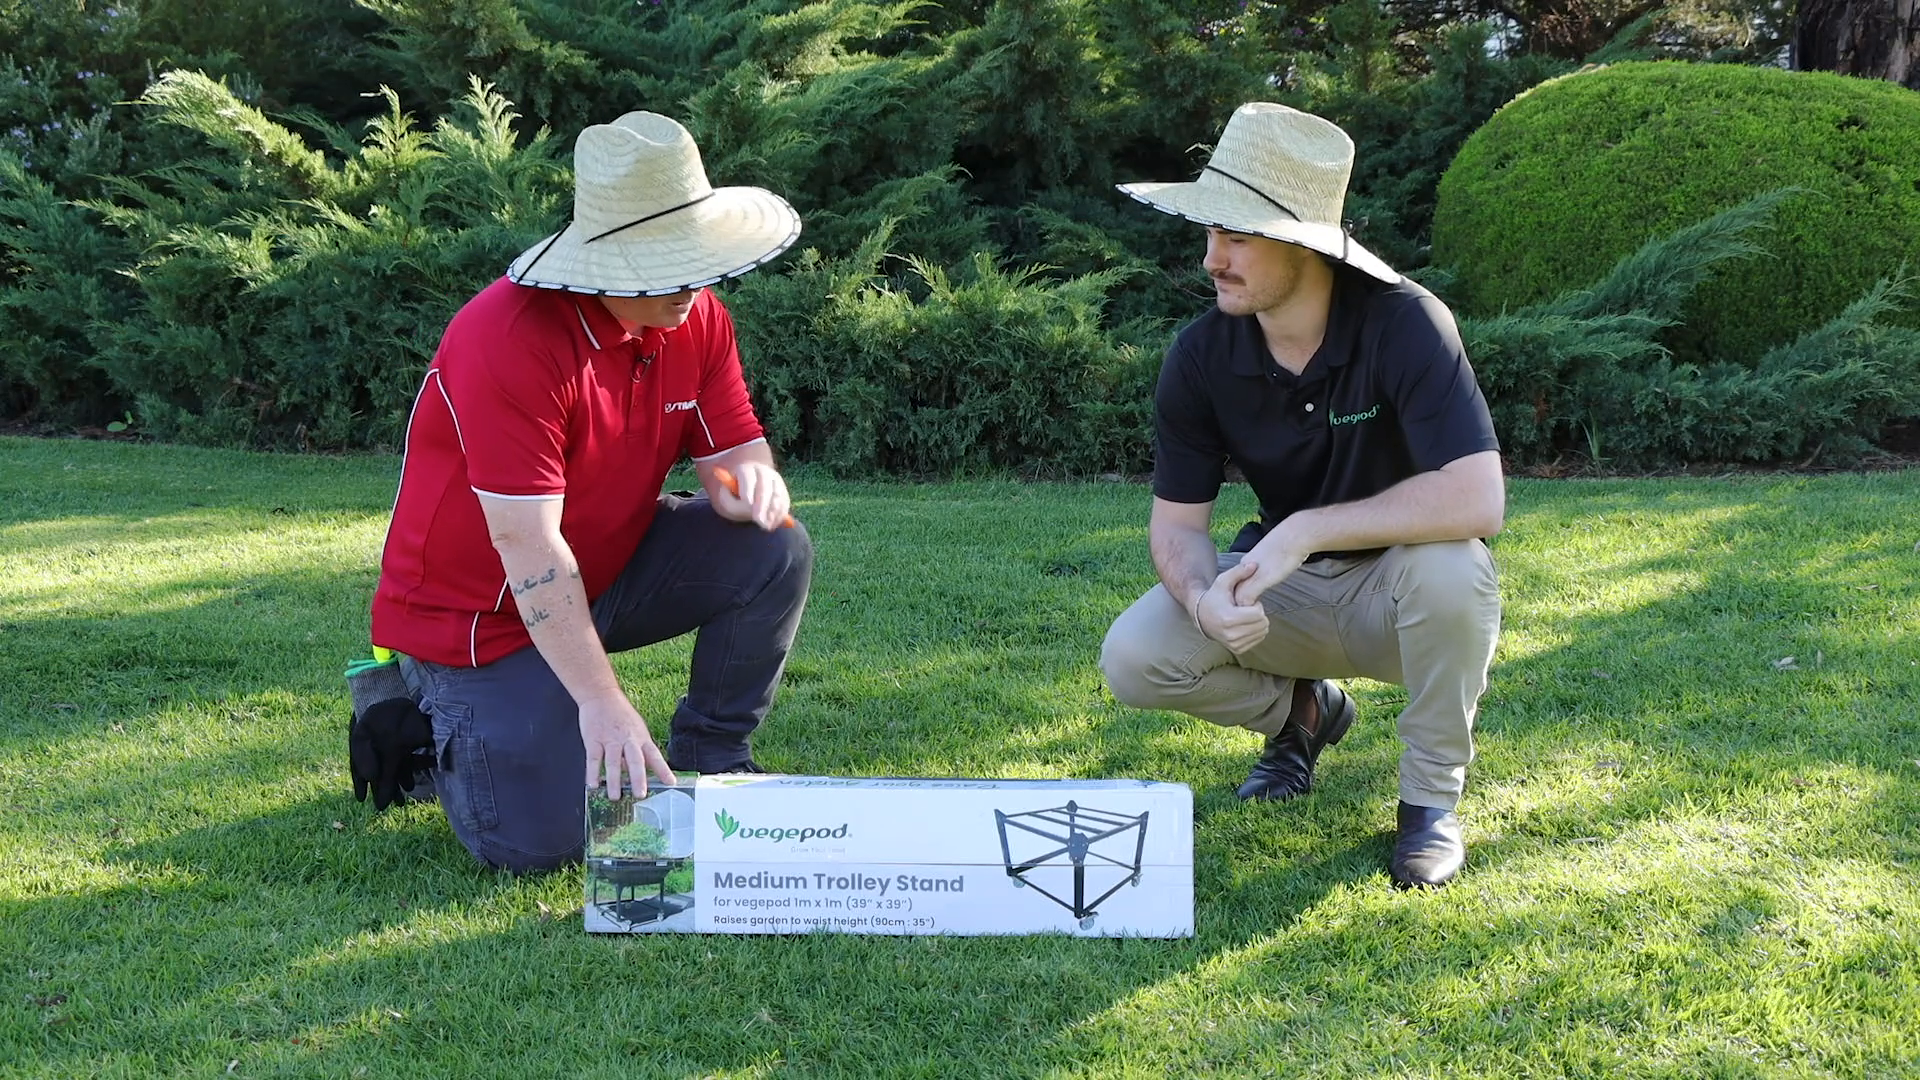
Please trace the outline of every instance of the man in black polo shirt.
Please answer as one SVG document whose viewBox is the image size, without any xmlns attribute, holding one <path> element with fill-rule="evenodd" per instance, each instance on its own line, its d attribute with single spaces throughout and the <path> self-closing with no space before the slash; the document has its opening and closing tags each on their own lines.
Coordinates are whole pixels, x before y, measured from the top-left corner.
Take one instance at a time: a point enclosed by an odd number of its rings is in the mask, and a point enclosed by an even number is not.
<svg viewBox="0 0 1920 1080">
<path fill-rule="evenodd" d="M 1239 791 L 1242 798 L 1281 800 L 1307 793 L 1320 751 L 1345 735 L 1356 709 L 1333 678 L 1359 676 L 1406 685 L 1409 699 L 1401 713 L 1398 830 L 1389 873 L 1398 887 L 1437 887 L 1451 880 L 1466 858 L 1457 807 L 1473 752 L 1471 729 L 1497 638 L 1500 604 L 1495 570 L 1484 542 L 1504 521 L 1504 480 L 1491 420 L 1447 307 L 1354 242 L 1340 224 L 1353 144 L 1335 124 L 1280 105 L 1253 102 L 1235 111 L 1202 175 L 1192 183 L 1126 184 L 1120 189 L 1151 206 L 1207 227 L 1205 266 L 1216 286 L 1217 306 L 1181 331 L 1165 359 L 1156 394 L 1156 458 L 1149 544 L 1161 582 L 1116 619 L 1103 645 L 1102 668 L 1116 697 L 1135 707 L 1173 709 L 1265 735 L 1264 752 Z M 1262 508 L 1223 555 L 1211 542 L 1211 510 L 1230 462 L 1246 477 Z"/>
</svg>

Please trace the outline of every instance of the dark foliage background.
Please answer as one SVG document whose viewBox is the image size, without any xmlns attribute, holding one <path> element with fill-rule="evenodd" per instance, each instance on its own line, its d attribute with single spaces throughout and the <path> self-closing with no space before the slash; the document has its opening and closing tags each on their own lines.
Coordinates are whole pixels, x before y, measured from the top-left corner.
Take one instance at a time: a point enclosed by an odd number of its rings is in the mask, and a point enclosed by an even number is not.
<svg viewBox="0 0 1920 1080">
<path fill-rule="evenodd" d="M 393 448 L 419 375 L 448 316 L 527 244 L 563 223 L 570 199 L 569 147 L 579 128 L 636 107 L 666 112 L 693 128 L 715 182 L 765 185 L 790 197 L 807 220 L 800 250 L 727 288 L 754 388 L 782 452 L 848 473 L 1131 472 L 1148 467 L 1147 395 L 1169 336 L 1208 302 L 1197 230 L 1119 197 L 1114 182 L 1191 177 L 1234 105 L 1276 99 L 1340 121 L 1359 146 L 1348 211 L 1362 240 L 1448 297 L 1468 269 L 1430 265 L 1438 184 L 1461 144 L 1517 93 L 1586 60 L 1769 61 L 1779 50 L 1786 12 L 1768 0 L 1705 0 L 1666 6 L 1475 3 L 1471 0 L 963 0 L 951 3 L 761 0 L 0 0 L 0 414 L 44 426 L 107 425 L 158 438 L 275 448 Z M 1908 302 L 1898 266 L 1878 267 L 1867 295 L 1828 326 L 1756 345 L 1775 364 L 1670 354 L 1702 257 L 1656 241 L 1628 271 L 1659 276 L 1665 292 L 1598 284 L 1573 299 L 1470 289 L 1480 317 L 1462 320 L 1516 463 L 1567 459 L 1632 465 L 1865 453 L 1883 423 L 1915 412 L 1896 386 L 1911 342 L 1883 326 Z M 1824 405 L 1800 415 L 1767 403 L 1816 359 L 1833 385 Z M 1765 250 L 1780 202 L 1763 202 L 1730 226 L 1726 260 Z M 1641 424 L 1655 398 L 1688 401 L 1679 432 Z M 1728 422 L 1736 400 L 1781 430 L 1762 437 Z"/>
</svg>

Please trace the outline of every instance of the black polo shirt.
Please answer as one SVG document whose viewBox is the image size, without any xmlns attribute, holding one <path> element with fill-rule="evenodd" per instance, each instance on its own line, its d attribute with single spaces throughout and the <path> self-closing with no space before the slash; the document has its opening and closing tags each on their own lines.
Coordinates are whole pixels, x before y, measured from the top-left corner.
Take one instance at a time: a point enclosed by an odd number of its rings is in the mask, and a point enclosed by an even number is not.
<svg viewBox="0 0 1920 1080">
<path fill-rule="evenodd" d="M 1182 330 L 1166 354 L 1156 396 L 1155 495 L 1170 502 L 1204 503 L 1216 500 L 1229 461 L 1241 470 L 1259 500 L 1266 528 L 1297 511 L 1365 499 L 1417 473 L 1435 470 L 1460 457 L 1499 448 L 1489 412 L 1465 355 L 1453 317 L 1441 300 L 1407 278 L 1392 285 L 1339 266 L 1323 343 L 1298 376 L 1273 360 L 1255 316 L 1229 316 L 1215 308 Z"/>
</svg>

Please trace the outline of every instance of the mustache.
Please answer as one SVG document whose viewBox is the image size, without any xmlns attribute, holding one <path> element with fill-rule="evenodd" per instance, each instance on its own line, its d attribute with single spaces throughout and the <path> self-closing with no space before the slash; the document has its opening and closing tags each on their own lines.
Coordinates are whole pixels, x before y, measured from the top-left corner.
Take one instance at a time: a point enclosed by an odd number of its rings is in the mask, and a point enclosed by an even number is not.
<svg viewBox="0 0 1920 1080">
<path fill-rule="evenodd" d="M 1244 284 L 1243 280 L 1237 276 L 1233 275 L 1217 274 L 1210 274 L 1209 277 L 1217 284 Z"/>
</svg>

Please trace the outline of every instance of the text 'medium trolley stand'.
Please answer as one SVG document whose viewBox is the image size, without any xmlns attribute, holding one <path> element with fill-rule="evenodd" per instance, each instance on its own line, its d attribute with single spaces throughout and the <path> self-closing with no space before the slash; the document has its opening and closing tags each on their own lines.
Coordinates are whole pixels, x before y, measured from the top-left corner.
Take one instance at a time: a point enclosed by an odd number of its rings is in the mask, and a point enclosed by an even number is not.
<svg viewBox="0 0 1920 1080">
<path fill-rule="evenodd" d="M 1083 807 L 1071 800 L 1059 807 L 1011 814 L 995 810 L 1006 873 L 1017 887 L 1031 887 L 1070 911 L 1083 929 L 1093 926 L 1099 905 L 1125 886 L 1139 885 L 1149 812 L 1129 815 Z M 1048 870 L 1062 869 L 1071 864 L 1071 901 L 1044 887 L 1036 877 Z M 1022 833 L 1061 846 L 1015 861 L 1014 848 L 1035 846 Z M 1113 880 L 1109 875 L 1119 875 L 1113 885 L 1088 901 L 1088 880 L 1090 870 L 1098 881 Z"/>
</svg>

